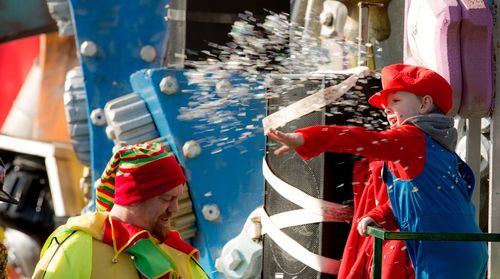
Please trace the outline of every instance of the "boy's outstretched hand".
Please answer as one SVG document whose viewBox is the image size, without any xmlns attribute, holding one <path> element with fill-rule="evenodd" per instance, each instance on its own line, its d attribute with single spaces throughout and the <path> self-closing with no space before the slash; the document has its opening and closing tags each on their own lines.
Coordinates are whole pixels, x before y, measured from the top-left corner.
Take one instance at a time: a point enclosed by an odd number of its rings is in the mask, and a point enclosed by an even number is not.
<svg viewBox="0 0 500 279">
<path fill-rule="evenodd" d="M 270 138 L 282 144 L 282 146 L 274 151 L 274 154 L 279 155 L 286 154 L 289 150 L 294 149 L 304 144 L 304 139 L 300 133 L 285 133 L 272 128 L 268 131 L 266 135 Z"/>
</svg>

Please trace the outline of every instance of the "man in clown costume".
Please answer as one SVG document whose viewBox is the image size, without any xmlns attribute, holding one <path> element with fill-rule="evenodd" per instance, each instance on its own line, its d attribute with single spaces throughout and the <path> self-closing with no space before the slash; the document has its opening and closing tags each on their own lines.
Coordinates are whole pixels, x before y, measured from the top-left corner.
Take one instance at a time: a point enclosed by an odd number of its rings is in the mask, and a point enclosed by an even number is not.
<svg viewBox="0 0 500 279">
<path fill-rule="evenodd" d="M 199 252 L 181 239 L 178 232 L 170 229 L 170 219 L 173 213 L 178 212 L 178 201 L 182 194 L 186 179 L 182 170 L 173 154 L 166 151 L 159 143 L 147 143 L 123 147 L 116 152 L 110 160 L 100 180 L 96 193 L 97 211 L 69 219 L 66 224 L 59 227 L 47 240 L 42 250 L 40 260 L 36 266 L 33 278 L 193 278 L 209 278 L 197 262 Z"/>
<path fill-rule="evenodd" d="M 358 154 L 375 161 L 382 160 L 382 179 L 386 185 L 389 201 L 374 208 L 356 221 L 357 229 L 361 235 L 366 236 L 366 227 L 370 224 L 377 224 L 389 230 L 398 230 L 405 232 L 481 233 L 475 221 L 475 210 L 471 200 L 474 183 L 474 179 L 471 169 L 458 156 L 454 151 L 457 138 L 457 132 L 451 117 L 446 116 L 452 105 L 452 93 L 450 84 L 441 76 L 432 70 L 423 67 L 401 64 L 386 66 L 382 71 L 382 80 L 383 90 L 369 98 L 369 104 L 385 110 L 390 127 L 388 131 L 379 132 L 352 126 L 315 126 L 299 129 L 292 133 L 285 133 L 275 130 L 269 130 L 268 136 L 284 145 L 274 152 L 279 155 L 293 148 L 303 159 L 309 159 L 325 151 Z M 404 241 L 417 279 L 484 278 L 487 264 L 486 243 L 474 242 L 416 241 Z"/>
</svg>

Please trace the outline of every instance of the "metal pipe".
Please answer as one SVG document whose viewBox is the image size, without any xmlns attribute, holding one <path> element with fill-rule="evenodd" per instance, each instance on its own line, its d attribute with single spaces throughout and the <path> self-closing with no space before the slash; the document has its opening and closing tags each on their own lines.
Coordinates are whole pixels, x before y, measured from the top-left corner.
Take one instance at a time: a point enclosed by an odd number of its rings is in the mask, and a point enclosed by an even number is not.
<svg viewBox="0 0 500 279">
<path fill-rule="evenodd" d="M 164 19 L 168 21 L 168 30 L 166 40 L 166 48 L 164 56 L 162 59 L 162 66 L 166 66 L 172 68 L 180 69 L 184 68 L 185 52 L 186 30 L 186 0 L 172 0 L 170 4 L 166 5 L 167 15 Z"/>
<path fill-rule="evenodd" d="M 323 0 L 309 0 L 307 4 L 307 7 L 305 16 L 305 20 L 304 33 L 313 37 L 318 37 L 320 33 L 320 29 L 321 27 L 320 23 L 320 19 L 319 19 L 322 8 Z"/>
<path fill-rule="evenodd" d="M 368 57 L 369 48 L 373 46 L 369 45 L 368 33 L 369 11 L 370 6 L 384 7 L 385 4 L 379 3 L 358 2 L 359 12 L 358 38 L 358 66 L 367 66 L 370 64 L 374 69 L 374 56 Z M 373 53 L 373 49 L 369 50 Z M 372 60 L 369 63 L 369 59 Z"/>
<path fill-rule="evenodd" d="M 304 22 L 306 11 L 307 4 L 307 0 L 292 0 L 291 3 L 291 12 L 290 19 L 292 24 L 298 26 L 304 26 Z"/>
</svg>

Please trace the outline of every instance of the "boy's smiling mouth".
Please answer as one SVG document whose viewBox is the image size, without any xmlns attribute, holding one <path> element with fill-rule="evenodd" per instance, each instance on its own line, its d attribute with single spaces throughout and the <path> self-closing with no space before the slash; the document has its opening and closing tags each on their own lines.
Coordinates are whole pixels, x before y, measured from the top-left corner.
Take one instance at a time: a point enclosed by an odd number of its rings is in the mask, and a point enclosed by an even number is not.
<svg viewBox="0 0 500 279">
<path fill-rule="evenodd" d="M 391 128 L 393 128 L 393 127 L 397 126 L 397 117 L 395 116 L 387 116 L 387 119 L 389 123 Z"/>
</svg>

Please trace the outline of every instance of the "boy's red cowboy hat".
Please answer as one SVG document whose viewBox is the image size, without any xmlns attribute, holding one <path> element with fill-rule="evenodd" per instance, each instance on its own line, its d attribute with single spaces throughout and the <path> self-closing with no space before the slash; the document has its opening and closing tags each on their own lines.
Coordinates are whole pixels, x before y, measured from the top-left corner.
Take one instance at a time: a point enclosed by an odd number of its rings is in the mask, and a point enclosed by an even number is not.
<svg viewBox="0 0 500 279">
<path fill-rule="evenodd" d="M 370 104 L 378 108 L 384 108 L 387 103 L 387 97 L 389 93 L 400 91 L 406 91 L 421 96 L 428 95 L 432 97 L 434 103 L 444 114 L 448 113 L 452 106 L 452 90 L 450 85 L 447 80 L 437 73 L 429 69 L 419 66 L 400 64 L 395 64 L 384 67 L 382 70 L 382 84 L 383 90 L 375 94 L 368 100 Z"/>
</svg>

